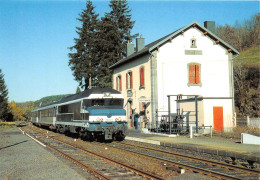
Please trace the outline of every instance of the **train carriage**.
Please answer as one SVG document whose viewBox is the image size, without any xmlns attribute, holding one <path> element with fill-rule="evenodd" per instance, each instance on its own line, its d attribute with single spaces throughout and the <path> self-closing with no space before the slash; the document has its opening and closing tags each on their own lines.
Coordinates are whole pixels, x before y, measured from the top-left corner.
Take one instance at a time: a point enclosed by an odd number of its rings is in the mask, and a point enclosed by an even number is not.
<svg viewBox="0 0 260 180">
<path fill-rule="evenodd" d="M 127 128 L 126 113 L 123 107 L 124 100 L 122 95 L 117 91 L 113 89 L 109 88 L 94 88 L 64 98 L 60 101 L 48 106 L 38 108 L 32 111 L 34 114 L 32 118 L 32 122 L 37 125 L 41 125 L 48 126 L 52 129 L 56 130 L 61 133 L 65 133 L 67 132 L 74 133 L 78 133 L 82 138 L 89 139 L 98 139 L 113 140 L 111 139 L 123 140 L 125 136 L 125 132 Z"/>
</svg>

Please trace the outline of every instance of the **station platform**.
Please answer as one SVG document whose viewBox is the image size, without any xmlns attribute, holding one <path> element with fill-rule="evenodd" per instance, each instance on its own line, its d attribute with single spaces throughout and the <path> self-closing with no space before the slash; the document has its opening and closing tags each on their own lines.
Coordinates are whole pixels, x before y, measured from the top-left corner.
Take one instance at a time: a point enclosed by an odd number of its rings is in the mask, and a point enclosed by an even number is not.
<svg viewBox="0 0 260 180">
<path fill-rule="evenodd" d="M 67 180 L 76 179 L 83 180 L 86 178 L 79 174 L 76 170 L 72 169 L 70 164 L 66 161 L 64 161 L 56 155 L 46 148 L 43 147 L 27 136 L 22 134 L 22 132 L 18 128 L 14 127 L 12 128 L 0 129 L 0 138 L 1 136 L 0 145 L 0 180 L 19 179 L 33 180 L 38 179 L 58 179 Z"/>
<path fill-rule="evenodd" d="M 251 162 L 255 162 L 260 164 L 260 145 L 242 144 L 241 143 L 232 139 L 227 139 L 215 136 L 211 137 L 207 136 L 194 136 L 191 138 L 188 136 L 180 136 L 155 133 L 150 132 L 146 130 L 146 131 L 132 129 L 128 129 L 126 135 L 126 140 L 130 140 L 159 145 L 167 147 L 177 148 L 178 149 L 189 150 L 197 152 L 210 154 L 220 156 Z"/>
</svg>

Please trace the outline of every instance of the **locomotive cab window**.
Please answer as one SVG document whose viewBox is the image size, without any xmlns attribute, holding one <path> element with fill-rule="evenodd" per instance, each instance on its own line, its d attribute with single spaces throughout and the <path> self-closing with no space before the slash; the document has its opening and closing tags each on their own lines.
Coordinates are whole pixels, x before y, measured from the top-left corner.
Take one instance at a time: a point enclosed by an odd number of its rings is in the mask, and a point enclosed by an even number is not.
<svg viewBox="0 0 260 180">
<path fill-rule="evenodd" d="M 111 107 L 123 107 L 123 101 L 125 100 L 118 98 L 107 98 L 103 99 L 91 99 L 85 100 L 84 99 L 83 104 L 85 108 L 92 107 L 100 107 L 104 106 Z"/>
<path fill-rule="evenodd" d="M 111 106 L 121 106 L 122 108 L 123 104 L 123 99 L 109 99 L 111 100 L 107 99 L 108 101 L 108 105 Z"/>
<path fill-rule="evenodd" d="M 103 99 L 93 99 L 91 103 L 91 106 L 104 106 L 105 102 L 105 100 Z"/>
</svg>

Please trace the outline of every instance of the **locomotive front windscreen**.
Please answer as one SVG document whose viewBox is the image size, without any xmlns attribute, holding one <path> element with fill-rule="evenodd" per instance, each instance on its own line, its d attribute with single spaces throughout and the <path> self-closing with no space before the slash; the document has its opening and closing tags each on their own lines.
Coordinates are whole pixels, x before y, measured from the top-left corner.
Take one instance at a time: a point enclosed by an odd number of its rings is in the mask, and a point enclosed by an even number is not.
<svg viewBox="0 0 260 180">
<path fill-rule="evenodd" d="M 122 108 L 123 106 L 123 101 L 124 101 L 123 99 L 113 98 L 106 98 L 104 99 L 90 99 L 84 100 L 83 104 L 84 104 L 85 107 L 105 107 L 103 106 L 114 108 L 112 107 L 117 107 L 118 109 L 118 107 Z"/>
</svg>

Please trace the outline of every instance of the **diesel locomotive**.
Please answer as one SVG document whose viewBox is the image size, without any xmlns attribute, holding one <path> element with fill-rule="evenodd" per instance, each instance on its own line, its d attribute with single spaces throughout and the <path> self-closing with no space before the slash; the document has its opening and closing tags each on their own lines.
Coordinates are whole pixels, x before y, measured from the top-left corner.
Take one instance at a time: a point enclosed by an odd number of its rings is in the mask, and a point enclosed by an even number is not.
<svg viewBox="0 0 260 180">
<path fill-rule="evenodd" d="M 44 126 L 49 128 L 60 133 L 74 133 L 78 134 L 81 138 L 89 140 L 96 140 L 100 139 L 107 140 L 122 140 L 125 138 L 125 134 L 127 127 L 126 117 L 126 113 L 123 107 L 124 99 L 120 92 L 110 88 L 92 88 L 76 94 L 66 97 L 62 99 L 58 102 L 34 109 L 33 111 L 32 120 L 31 118 L 33 124 L 39 126 Z"/>
</svg>

